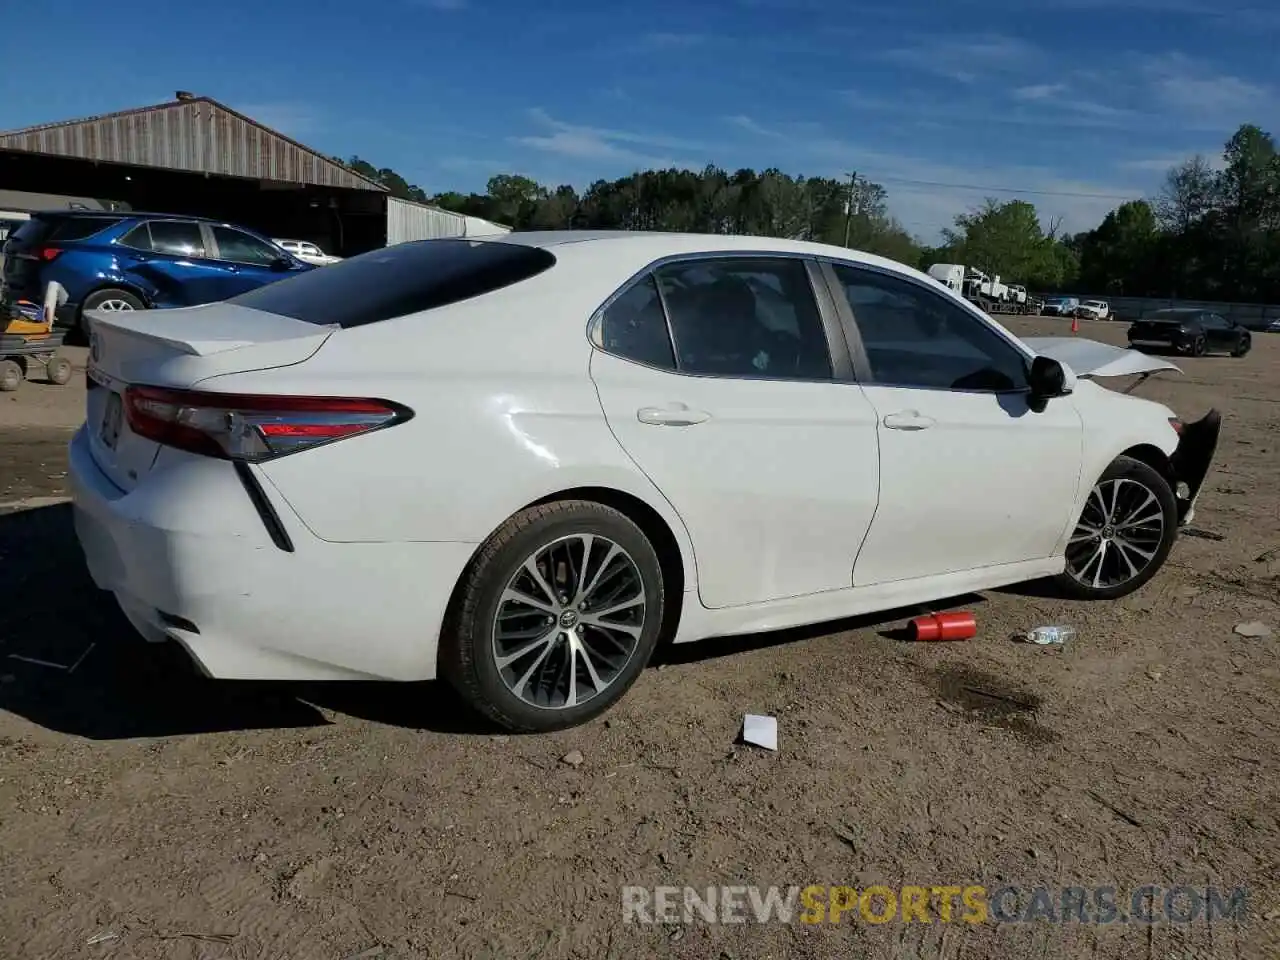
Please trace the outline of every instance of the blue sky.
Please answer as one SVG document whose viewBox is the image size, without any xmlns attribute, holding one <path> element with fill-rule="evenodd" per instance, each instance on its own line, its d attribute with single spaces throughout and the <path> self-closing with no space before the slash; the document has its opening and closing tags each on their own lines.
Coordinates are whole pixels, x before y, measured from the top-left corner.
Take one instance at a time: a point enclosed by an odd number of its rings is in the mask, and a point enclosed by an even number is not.
<svg viewBox="0 0 1280 960">
<path fill-rule="evenodd" d="M 480 189 L 495 172 L 522 172 L 550 185 L 587 183 L 655 165 L 778 167 L 792 173 L 831 175 L 854 170 L 886 185 L 892 210 L 912 232 L 930 241 L 954 215 L 990 196 L 1025 198 L 1069 230 L 1090 228 L 1123 198 L 1152 194 L 1170 165 L 1198 151 L 1217 157 L 1226 138 L 1244 121 L 1278 132 L 1280 8 L 1271 0 L 886 0 L 843 5 L 825 0 L 654 0 L 648 4 L 579 0 L 222 1 L 212 6 L 140 0 L 42 0 L 8 4 L 0 37 L 0 130 L 165 101 L 179 88 L 214 97 L 326 153 L 353 154 L 396 170 L 428 191 Z M 57 32 L 49 67 L 41 67 L 38 44 Z"/>
</svg>

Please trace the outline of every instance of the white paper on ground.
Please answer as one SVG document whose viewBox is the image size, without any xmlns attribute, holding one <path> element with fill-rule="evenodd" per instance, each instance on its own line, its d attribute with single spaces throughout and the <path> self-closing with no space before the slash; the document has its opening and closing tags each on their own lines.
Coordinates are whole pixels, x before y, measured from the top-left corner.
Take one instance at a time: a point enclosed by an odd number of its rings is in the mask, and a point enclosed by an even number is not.
<svg viewBox="0 0 1280 960">
<path fill-rule="evenodd" d="M 744 731 L 743 736 L 744 742 L 762 747 L 769 750 L 777 751 L 777 721 L 775 717 L 746 714 L 744 720 Z"/>
</svg>

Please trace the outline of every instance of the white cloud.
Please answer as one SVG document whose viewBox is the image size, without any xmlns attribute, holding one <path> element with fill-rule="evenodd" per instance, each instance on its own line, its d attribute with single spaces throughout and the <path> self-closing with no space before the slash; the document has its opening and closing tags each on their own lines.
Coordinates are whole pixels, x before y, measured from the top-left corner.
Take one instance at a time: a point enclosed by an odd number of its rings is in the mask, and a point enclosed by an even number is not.
<svg viewBox="0 0 1280 960">
<path fill-rule="evenodd" d="M 967 35 L 919 37 L 914 43 L 884 51 L 879 58 L 919 71 L 935 74 L 964 83 L 974 83 L 981 75 L 1014 70 L 1031 64 L 1042 55 L 1038 48 L 1022 39 L 998 33 L 983 33 Z"/>
<path fill-rule="evenodd" d="M 1231 126 L 1275 109 L 1276 91 L 1231 74 L 1219 72 L 1210 65 L 1176 52 L 1146 58 L 1141 63 L 1141 71 L 1157 104 L 1180 115 L 1186 121 L 1218 127 L 1226 124 Z"/>
<path fill-rule="evenodd" d="M 778 132 L 763 126 L 747 115 L 736 115 L 724 118 L 726 122 L 750 134 L 763 137 L 775 138 L 783 135 Z"/>
<path fill-rule="evenodd" d="M 682 164 L 670 155 L 655 155 L 651 149 L 635 150 L 633 146 L 669 151 L 700 151 L 704 149 L 701 145 L 688 141 L 657 135 L 571 124 L 554 118 L 540 107 L 527 111 L 531 120 L 547 132 L 512 138 L 514 142 L 542 151 L 580 160 L 610 161 L 659 168 Z"/>
<path fill-rule="evenodd" d="M 1033 101 L 1041 101 L 1055 97 L 1067 91 L 1066 85 L 1061 83 L 1043 83 L 1019 87 L 1013 91 L 1013 97 L 1018 100 Z"/>
<path fill-rule="evenodd" d="M 1120 169 L 1159 174 L 1164 175 L 1170 170 L 1198 156 L 1206 162 L 1210 169 L 1221 170 L 1226 167 L 1220 149 L 1214 148 L 1197 152 L 1175 154 L 1173 153 L 1157 156 L 1133 159 L 1119 162 L 1116 166 Z"/>
<path fill-rule="evenodd" d="M 233 108 L 257 122 L 290 138 L 300 140 L 321 130 L 322 126 L 319 113 L 313 106 L 299 102 L 278 101 L 238 105 Z"/>
</svg>

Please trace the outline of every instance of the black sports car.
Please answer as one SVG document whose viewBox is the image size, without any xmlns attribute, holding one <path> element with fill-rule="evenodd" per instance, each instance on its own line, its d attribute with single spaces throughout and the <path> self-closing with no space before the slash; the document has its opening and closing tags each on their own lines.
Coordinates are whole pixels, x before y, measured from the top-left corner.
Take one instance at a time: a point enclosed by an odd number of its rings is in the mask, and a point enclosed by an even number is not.
<svg viewBox="0 0 1280 960">
<path fill-rule="evenodd" d="M 1251 333 L 1242 325 L 1212 312 L 1197 308 L 1169 308 L 1156 311 L 1133 323 L 1129 328 L 1128 337 L 1130 347 L 1138 349 L 1157 349 L 1172 350 L 1194 356 L 1201 356 L 1211 351 L 1228 352 L 1233 356 L 1244 356 L 1251 347 Z"/>
</svg>

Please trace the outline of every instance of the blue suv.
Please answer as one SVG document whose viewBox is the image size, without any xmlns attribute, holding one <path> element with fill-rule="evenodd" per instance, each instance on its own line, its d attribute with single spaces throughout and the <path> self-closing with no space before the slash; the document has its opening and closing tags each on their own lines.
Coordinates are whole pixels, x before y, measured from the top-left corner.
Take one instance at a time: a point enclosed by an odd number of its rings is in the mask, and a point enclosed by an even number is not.
<svg viewBox="0 0 1280 960">
<path fill-rule="evenodd" d="M 38 212 L 8 237 L 3 249 L 3 289 L 0 298 L 7 306 L 21 299 L 42 303 L 47 285 L 56 280 L 68 293 L 68 301 L 57 309 L 57 325 L 83 329 L 83 310 L 128 310 L 188 306 L 222 300 L 297 273 L 314 268 L 263 237 L 241 227 L 213 220 L 173 215 L 76 211 Z"/>
</svg>

